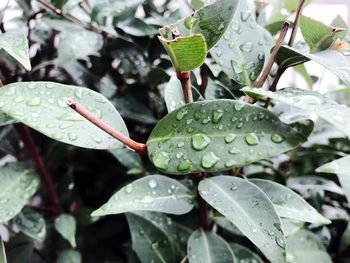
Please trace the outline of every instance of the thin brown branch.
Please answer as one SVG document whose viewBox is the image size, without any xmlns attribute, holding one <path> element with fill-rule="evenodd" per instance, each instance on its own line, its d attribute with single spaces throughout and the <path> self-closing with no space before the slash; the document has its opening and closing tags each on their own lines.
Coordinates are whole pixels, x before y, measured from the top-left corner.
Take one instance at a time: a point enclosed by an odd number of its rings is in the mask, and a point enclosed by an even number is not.
<svg viewBox="0 0 350 263">
<path fill-rule="evenodd" d="M 208 205 L 206 201 L 201 197 L 199 193 L 197 193 L 197 200 L 199 208 L 200 224 L 202 228 L 206 231 L 210 231 L 211 230 L 213 226 L 213 222 L 210 220 L 208 212 Z M 202 180 L 207 176 L 207 173 L 202 172 L 195 175 L 198 183 Z"/>
<path fill-rule="evenodd" d="M 188 256 L 186 255 L 181 261 L 180 263 L 186 263 L 188 260 Z"/>
<path fill-rule="evenodd" d="M 305 0 L 299 0 L 298 5 L 294 22 L 294 24 L 290 38 L 288 44 L 288 46 L 292 46 L 294 43 L 297 31 L 299 27 L 299 23 L 301 14 L 305 3 Z"/>
<path fill-rule="evenodd" d="M 66 101 L 67 105 L 82 116 L 93 124 L 113 137 L 135 151 L 144 154 L 148 153 L 147 152 L 147 145 L 142 143 L 136 142 L 107 124 L 92 113 L 79 103 L 73 101 L 73 99 L 67 99 Z"/>
<path fill-rule="evenodd" d="M 53 211 L 58 214 L 63 211 L 58 194 L 55 188 L 54 184 L 41 156 L 31 136 L 28 128 L 24 125 L 20 123 L 16 123 L 18 124 L 14 124 L 16 131 L 23 143 L 26 151 L 27 151 L 31 158 L 38 173 L 41 177 L 46 187 L 46 189 L 53 205 Z"/>
<path fill-rule="evenodd" d="M 282 45 L 289 28 L 289 22 L 285 22 L 283 25 L 276 43 L 271 53 L 269 60 L 266 65 L 264 69 L 260 78 L 255 86 L 255 87 L 260 88 L 264 85 L 265 82 L 268 77 L 272 67 L 275 61 L 279 50 Z"/>
<path fill-rule="evenodd" d="M 88 2 L 82 1 L 81 0 L 78 4 L 81 9 L 88 15 L 90 16 L 91 14 L 91 10 L 87 3 Z"/>
<path fill-rule="evenodd" d="M 29 43 L 29 46 L 31 46 L 31 33 L 32 31 L 31 26 L 30 24 L 32 20 L 35 20 L 38 15 L 46 12 L 47 11 L 43 8 L 38 11 L 34 13 L 28 18 L 27 23 L 28 32 L 27 35 Z"/>
<path fill-rule="evenodd" d="M 188 70 L 187 72 L 183 72 L 177 73 L 177 78 L 180 80 L 182 87 L 185 100 L 186 103 L 192 103 L 193 101 L 192 89 L 192 85 L 190 79 L 190 73 Z"/>
</svg>

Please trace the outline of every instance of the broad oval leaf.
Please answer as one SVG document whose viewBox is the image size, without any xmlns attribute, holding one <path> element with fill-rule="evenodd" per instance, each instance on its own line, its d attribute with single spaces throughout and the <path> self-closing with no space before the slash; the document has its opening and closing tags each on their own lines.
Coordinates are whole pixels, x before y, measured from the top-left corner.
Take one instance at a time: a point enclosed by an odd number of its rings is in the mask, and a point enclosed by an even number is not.
<svg viewBox="0 0 350 263">
<path fill-rule="evenodd" d="M 181 82 L 174 76 L 173 76 L 166 85 L 164 91 L 164 97 L 168 113 L 184 105 L 185 104 L 185 100 L 184 95 L 182 89 Z"/>
<path fill-rule="evenodd" d="M 235 258 L 235 263 L 263 263 L 264 261 L 256 254 L 249 249 L 241 245 L 234 243 L 230 243 L 231 250 L 233 251 Z"/>
<path fill-rule="evenodd" d="M 350 155 L 341 158 L 325 164 L 316 169 L 316 172 L 331 173 L 336 174 L 347 198 L 348 202 L 350 202 L 350 178 L 349 176 L 350 172 L 349 165 L 350 159 Z"/>
<path fill-rule="evenodd" d="M 198 229 L 192 233 L 188 241 L 188 247 L 187 251 L 188 255 L 189 263 L 196 263 L 200 262 L 207 263 L 234 263 L 234 255 L 228 243 L 222 238 L 218 235 L 212 232 L 207 232 L 202 229 Z"/>
<path fill-rule="evenodd" d="M 44 218 L 38 213 L 29 208 L 25 208 L 15 217 L 14 221 L 15 223 L 19 229 L 21 231 L 26 235 L 32 238 L 40 241 L 44 241 L 46 237 L 46 224 Z"/>
<path fill-rule="evenodd" d="M 51 82 L 20 82 L 6 85 L 0 89 L 0 110 L 21 122 L 46 135 L 56 140 L 77 146 L 96 149 L 110 149 L 124 147 L 121 143 L 91 123 L 67 106 L 65 102 L 67 98 L 71 98 L 80 103 L 104 121 L 119 131 L 128 136 L 128 131 L 122 118 L 112 104 L 100 94 L 89 89 L 85 88 L 67 85 Z"/>
<path fill-rule="evenodd" d="M 29 55 L 27 36 L 23 31 L 22 33 L 16 32 L 8 32 L 6 33 L 2 33 L 0 36 L 0 49 L 4 49 L 7 53 L 15 59 L 27 70 L 31 70 L 31 65 Z"/>
<path fill-rule="evenodd" d="M 259 248 L 270 261 L 278 263 L 285 262 L 285 242 L 280 220 L 271 202 L 265 194 L 255 185 L 246 180 L 230 176 L 218 176 L 202 180 L 199 184 L 199 194 L 212 206 L 227 218 L 247 237 Z"/>
<path fill-rule="evenodd" d="M 160 121 L 153 130 L 147 142 L 149 155 L 152 161 L 159 170 L 169 174 L 183 174 L 204 171 L 209 172 L 227 170 L 233 167 L 239 167 L 257 160 L 273 156 L 291 149 L 305 141 L 305 137 L 296 132 L 290 127 L 281 122 L 275 115 L 264 109 L 234 100 L 215 100 L 206 102 L 197 102 L 188 104 L 173 111 Z"/>
<path fill-rule="evenodd" d="M 205 40 L 203 36 L 198 34 L 187 37 L 178 37 L 173 40 L 167 40 L 161 37 L 158 38 L 162 44 L 170 57 L 174 67 L 177 72 L 181 72 L 190 71 L 195 69 L 203 64 L 207 54 L 207 48 Z"/>
<path fill-rule="evenodd" d="M 6 253 L 4 244 L 2 239 L 0 235 L 0 262 L 3 263 L 7 263 Z"/>
<path fill-rule="evenodd" d="M 308 263 L 312 262 L 327 263 L 331 263 L 332 261 L 325 248 L 322 242 L 316 235 L 309 231 L 305 230 L 300 230 L 293 235 L 287 238 L 286 242 L 287 246 L 287 257 L 289 262 Z"/>
<path fill-rule="evenodd" d="M 57 263 L 68 263 L 66 262 L 73 263 L 81 263 L 82 261 L 81 255 L 78 251 L 69 249 L 71 250 L 65 250 L 60 253 L 56 262 Z"/>
<path fill-rule="evenodd" d="M 199 34 L 203 35 L 206 41 L 207 46 L 208 50 L 215 45 L 227 28 L 229 24 L 237 6 L 238 2 L 237 0 L 219 0 L 221 1 L 216 1 L 212 4 L 203 7 L 195 12 L 190 16 L 183 19 L 179 21 L 174 24 L 166 26 L 160 29 L 161 37 L 167 40 L 172 40 L 172 30 L 177 29 L 181 37 L 185 37 L 190 36 L 193 34 Z"/>
<path fill-rule="evenodd" d="M 172 239 L 166 231 L 158 224 L 149 219 L 138 214 L 131 213 L 127 213 L 126 215 L 130 230 L 132 240 L 133 248 L 140 260 L 145 263 L 152 262 L 157 263 L 176 262 L 176 258 L 175 247 Z"/>
<path fill-rule="evenodd" d="M 76 231 L 76 221 L 74 217 L 68 214 L 63 214 L 56 218 L 55 223 L 55 228 L 60 235 L 70 243 L 72 247 L 76 247 L 76 241 L 75 237 Z"/>
<path fill-rule="evenodd" d="M 100 208 L 92 213 L 92 216 L 101 216 L 111 214 L 116 214 L 135 211 L 153 211 L 174 214 L 184 214 L 190 211 L 193 207 L 193 199 L 196 197 L 190 192 L 188 188 L 176 180 L 160 175 L 150 175 L 137 180 L 125 186 L 112 196 L 109 201 Z"/>
<path fill-rule="evenodd" d="M 19 163 L 11 163 L 0 168 L 1 179 L 0 184 L 0 223 L 5 223 L 16 215 L 21 211 L 24 206 L 37 190 L 39 186 L 40 181 L 38 175 L 32 170 Z"/>
<path fill-rule="evenodd" d="M 258 77 L 263 67 L 265 58 L 264 51 L 264 44 L 263 33 L 262 31 L 256 22 L 254 17 L 246 0 L 241 0 L 230 24 L 223 36 L 210 52 L 212 56 L 226 74 L 237 82 L 243 85 L 251 86 Z"/>
<path fill-rule="evenodd" d="M 258 179 L 249 180 L 259 187 L 269 198 L 274 205 L 277 214 L 281 217 L 289 218 L 312 223 L 327 224 L 331 223 L 331 221 L 320 214 L 300 196 L 293 191 L 282 185 L 268 180 Z"/>
<path fill-rule="evenodd" d="M 337 104 L 336 102 L 329 99 L 323 96 L 316 91 L 305 90 L 293 88 L 285 88 L 276 92 L 266 91 L 262 89 L 246 87 L 242 89 L 245 93 L 250 94 L 254 94 L 263 96 L 268 97 L 300 109 L 306 112 L 315 114 L 326 121 L 330 123 L 343 132 L 348 136 L 350 136 L 350 122 L 348 121 L 348 117 L 350 114 L 350 108 L 344 105 Z"/>
</svg>

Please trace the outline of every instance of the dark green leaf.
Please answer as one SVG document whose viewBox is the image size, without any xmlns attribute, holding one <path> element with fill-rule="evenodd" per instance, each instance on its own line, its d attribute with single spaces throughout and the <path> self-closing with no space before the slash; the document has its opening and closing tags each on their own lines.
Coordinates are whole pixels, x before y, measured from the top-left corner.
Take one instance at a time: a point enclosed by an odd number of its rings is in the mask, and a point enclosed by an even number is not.
<svg viewBox="0 0 350 263">
<path fill-rule="evenodd" d="M 56 218 L 55 223 L 55 229 L 60 233 L 62 237 L 68 241 L 71 245 L 72 247 L 76 247 L 76 242 L 75 238 L 76 230 L 76 221 L 74 217 L 68 214 L 63 214 Z"/>
<path fill-rule="evenodd" d="M 341 237 L 339 246 L 339 250 L 340 252 L 345 250 L 345 249 L 349 247 L 350 243 L 350 225 L 349 222 L 346 228 L 342 234 Z"/>
<path fill-rule="evenodd" d="M 169 174 L 180 174 L 204 171 L 210 172 L 215 171 L 227 170 L 233 167 L 239 167 L 257 160 L 277 155 L 293 148 L 305 141 L 304 137 L 296 132 L 290 127 L 280 122 L 276 116 L 264 109 L 232 100 L 212 100 L 214 101 L 191 103 L 173 111 L 160 121 L 153 130 L 147 142 L 149 156 L 157 168 Z"/>
<path fill-rule="evenodd" d="M 31 258 L 33 253 L 34 245 L 33 240 L 26 236 L 22 234 L 17 234 L 17 235 L 11 238 L 5 245 L 6 249 L 6 253 L 7 259 L 9 263 L 24 263 L 31 262 Z"/>
<path fill-rule="evenodd" d="M 20 230 L 26 235 L 34 239 L 36 239 L 40 241 L 44 241 L 46 237 L 46 224 L 44 218 L 38 213 L 28 208 L 24 208 L 14 219 L 14 221 L 19 229 Z"/>
<path fill-rule="evenodd" d="M 284 186 L 280 184 L 276 183 L 272 181 L 260 179 L 252 179 L 251 182 L 257 185 L 269 198 L 274 205 L 276 211 L 280 217 L 284 217 L 312 223 L 325 224 L 331 223 L 331 221 L 320 214 L 300 196 L 291 190 Z"/>
<path fill-rule="evenodd" d="M 64 250 L 64 251 L 60 253 L 56 262 L 57 263 L 80 263 L 82 262 L 81 255 L 78 251 L 72 250 Z"/>
<path fill-rule="evenodd" d="M 201 181 L 198 188 L 200 194 L 208 203 L 225 216 L 246 236 L 259 248 L 270 261 L 278 263 L 285 262 L 285 244 L 283 232 L 281 226 L 281 222 L 271 202 L 268 198 L 258 187 L 246 180 L 230 176 L 215 176 Z"/>
<path fill-rule="evenodd" d="M 97 210 L 93 212 L 92 216 L 101 216 L 111 214 L 116 214 L 137 211 L 153 211 L 174 214 L 184 214 L 190 211 L 193 207 L 193 203 L 194 195 L 190 192 L 188 188 L 176 180 L 160 175 L 150 175 L 137 180 L 127 185 L 114 194 L 109 201 Z"/>
<path fill-rule="evenodd" d="M 19 213 L 24 206 L 37 190 L 39 186 L 40 181 L 38 175 L 32 170 L 27 168 L 23 165 L 19 163 L 11 163 L 0 168 L 1 179 L 0 184 L 0 223 L 5 223 Z"/>
<path fill-rule="evenodd" d="M 112 104 L 100 94 L 85 88 L 60 84 L 51 82 L 21 82 L 6 85 L 0 89 L 0 110 L 40 132 L 56 140 L 70 144 L 82 147 L 98 149 L 110 149 L 124 147 L 121 143 L 101 130 L 68 107 L 65 102 L 67 98 L 73 98 L 91 111 L 98 117 L 124 134 L 128 136 L 128 132 L 124 122 Z"/>
<path fill-rule="evenodd" d="M 214 216 L 212 219 L 216 224 L 226 230 L 235 235 L 242 236 L 243 236 L 242 232 L 229 220 L 226 217 L 222 216 Z"/>
<path fill-rule="evenodd" d="M 197 229 L 199 230 L 194 231 L 190 237 L 188 241 L 188 255 L 189 263 L 196 263 L 200 262 L 207 263 L 234 263 L 234 255 L 228 243 L 222 238 L 216 234 L 212 232 L 206 232 L 201 229 Z"/>
<path fill-rule="evenodd" d="M 230 243 L 230 246 L 234 254 L 235 258 L 235 263 L 263 263 L 263 261 L 258 255 L 254 253 L 249 249 L 241 245 L 237 244 Z"/>
<path fill-rule="evenodd" d="M 131 149 L 126 148 L 123 148 L 119 149 L 112 149 L 108 151 L 124 166 L 130 171 L 131 170 L 135 172 L 138 171 L 141 173 L 143 172 L 143 167 L 142 160 L 139 154 L 130 150 Z"/>
</svg>

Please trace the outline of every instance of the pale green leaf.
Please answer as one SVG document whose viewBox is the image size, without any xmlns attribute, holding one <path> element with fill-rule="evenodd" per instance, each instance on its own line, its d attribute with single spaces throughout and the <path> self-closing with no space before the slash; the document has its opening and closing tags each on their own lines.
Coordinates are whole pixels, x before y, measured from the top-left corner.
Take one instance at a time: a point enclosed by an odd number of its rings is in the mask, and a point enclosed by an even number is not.
<svg viewBox="0 0 350 263">
<path fill-rule="evenodd" d="M 66 104 L 66 99 L 71 98 L 80 103 L 102 120 L 128 137 L 128 132 L 125 123 L 115 108 L 108 100 L 98 93 L 85 88 L 67 85 L 51 82 L 19 82 L 6 85 L 0 89 L 0 110 L 17 120 L 54 139 L 59 141 L 81 147 L 97 149 L 110 149 L 124 147 L 121 143 L 88 121 L 73 110 Z"/>
<path fill-rule="evenodd" d="M 19 213 L 24 206 L 37 190 L 39 186 L 40 181 L 38 176 L 33 170 L 29 169 L 22 164 L 18 163 L 10 163 L 0 168 L 1 179 L 0 182 L 0 223 L 5 223 Z"/>
<path fill-rule="evenodd" d="M 25 33 L 17 32 L 8 32 L 0 35 L 0 49 L 4 49 L 7 53 L 19 62 L 26 70 L 30 71 L 31 69 L 30 59 L 29 54 L 27 37 Z"/>
<path fill-rule="evenodd" d="M 276 183 L 272 181 L 260 179 L 252 179 L 250 181 L 258 186 L 269 198 L 274 205 L 275 209 L 277 213 L 280 217 L 288 218 L 312 223 L 321 224 L 328 224 L 332 222 L 320 214 L 300 196 L 293 191 L 286 187 L 280 184 Z"/>
<path fill-rule="evenodd" d="M 55 223 L 55 228 L 60 235 L 69 242 L 72 247 L 76 247 L 76 241 L 75 237 L 76 233 L 76 221 L 74 217 L 68 214 L 61 214 L 60 216 L 56 218 Z"/>
<path fill-rule="evenodd" d="M 303 227 L 305 223 L 300 221 L 295 220 L 287 218 L 281 218 L 282 227 L 285 237 L 287 237 L 294 234 Z"/>
<path fill-rule="evenodd" d="M 14 219 L 14 221 L 20 231 L 21 231 L 26 235 L 32 238 L 40 241 L 44 241 L 46 237 L 46 224 L 44 218 L 38 213 L 28 208 L 24 208 Z"/>
<path fill-rule="evenodd" d="M 202 229 L 198 229 L 192 233 L 188 241 L 188 248 L 187 250 L 189 263 L 196 263 L 200 262 L 205 263 L 234 263 L 234 255 L 228 243 L 222 238 L 218 235 L 212 232 L 206 232 Z"/>
<path fill-rule="evenodd" d="M 233 167 L 240 167 L 257 160 L 274 156 L 291 149 L 305 141 L 305 137 L 294 131 L 291 127 L 284 124 L 274 115 L 265 109 L 233 100 L 211 100 L 213 101 L 191 103 L 174 110 L 160 121 L 153 130 L 147 142 L 149 156 L 156 167 L 162 171 L 171 174 L 180 174 L 204 171 L 209 172 L 215 171 L 228 170 Z"/>
<path fill-rule="evenodd" d="M 349 222 L 346 228 L 342 234 L 341 237 L 339 246 L 339 250 L 340 252 L 345 250 L 345 249 L 349 247 L 350 243 L 350 225 Z"/>
<path fill-rule="evenodd" d="M 116 214 L 135 211 L 153 211 L 174 214 L 184 214 L 190 211 L 193 207 L 193 199 L 196 197 L 190 192 L 188 188 L 176 180 L 160 175 L 150 175 L 137 180 L 125 186 L 112 196 L 109 201 L 97 210 L 93 212 L 92 216 L 101 216 L 111 214 Z"/>
<path fill-rule="evenodd" d="M 133 17 L 133 18 L 123 21 L 117 25 L 120 28 L 126 33 L 131 35 L 140 37 L 145 36 L 152 36 L 157 34 L 157 30 L 153 27 L 145 23 L 143 20 Z"/>
<path fill-rule="evenodd" d="M 0 263 L 7 263 L 6 253 L 4 244 L 2 239 L 1 238 L 0 236 Z"/>
<path fill-rule="evenodd" d="M 332 20 L 331 25 L 332 26 L 338 28 L 342 28 L 346 30 L 339 32 L 338 31 L 335 35 L 337 38 L 342 39 L 346 37 L 348 33 L 348 27 L 346 23 L 340 15 L 338 15 Z"/>
<path fill-rule="evenodd" d="M 74 250 L 63 250 L 59 255 L 57 261 L 56 259 L 56 263 L 81 263 L 82 261 L 81 255 L 78 251 Z"/>
<path fill-rule="evenodd" d="M 233 251 L 235 258 L 235 263 L 263 263 L 264 261 L 256 254 L 249 249 L 241 245 L 237 244 L 230 243 L 231 250 Z"/>
<path fill-rule="evenodd" d="M 173 76 L 166 85 L 164 91 L 164 97 L 168 112 L 170 112 L 184 105 L 185 101 L 182 89 L 181 83 L 177 78 L 176 76 Z"/>
<path fill-rule="evenodd" d="M 265 194 L 255 185 L 246 180 L 230 176 L 216 176 L 201 181 L 198 188 L 201 196 L 212 206 L 231 221 L 237 228 L 259 248 L 270 261 L 278 263 L 285 262 L 285 244 L 283 232 L 281 226 L 281 222 L 271 202 Z"/>
<path fill-rule="evenodd" d="M 267 91 L 262 89 L 246 87 L 242 89 L 245 93 L 259 95 L 273 99 L 285 104 L 287 104 L 302 110 L 306 112 L 318 115 L 321 118 L 330 123 L 344 133 L 345 135 L 350 136 L 350 122 L 348 121 L 348 117 L 350 114 L 350 108 L 344 105 L 338 104 L 330 99 L 326 98 L 316 91 L 305 90 L 293 88 L 285 88 L 276 92 Z"/>
</svg>

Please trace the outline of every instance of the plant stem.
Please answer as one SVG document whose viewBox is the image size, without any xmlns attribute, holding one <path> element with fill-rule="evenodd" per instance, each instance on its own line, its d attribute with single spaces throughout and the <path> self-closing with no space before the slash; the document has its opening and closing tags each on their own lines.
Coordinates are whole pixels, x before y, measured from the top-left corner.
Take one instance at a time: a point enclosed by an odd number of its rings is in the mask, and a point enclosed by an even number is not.
<svg viewBox="0 0 350 263">
<path fill-rule="evenodd" d="M 79 103 L 73 101 L 73 99 L 67 99 L 66 102 L 67 105 L 86 119 L 96 126 L 110 135 L 130 148 L 134 150 L 139 153 L 146 154 L 147 152 L 147 145 L 142 143 L 136 142 L 107 124 L 92 113 Z"/>
<path fill-rule="evenodd" d="M 192 89 L 192 85 L 190 79 L 190 72 L 188 71 L 186 72 L 178 72 L 177 74 L 177 78 L 180 80 L 182 87 L 185 100 L 186 103 L 191 103 L 193 102 Z"/>
<path fill-rule="evenodd" d="M 200 224 L 203 229 L 207 231 L 210 231 L 213 225 L 212 221 L 209 219 L 208 212 L 208 205 L 206 201 L 197 193 L 197 200 L 199 208 L 200 220 Z M 198 183 L 202 180 L 207 176 L 207 175 L 208 174 L 203 172 L 201 173 L 196 174 L 196 178 L 198 179 Z"/>
<path fill-rule="evenodd" d="M 58 194 L 55 188 L 54 184 L 50 175 L 44 163 L 43 159 L 40 155 L 38 150 L 30 134 L 29 129 L 24 125 L 20 123 L 14 125 L 15 129 L 23 143 L 26 150 L 30 156 L 38 173 L 41 177 L 46 187 L 49 196 L 53 205 L 53 212 L 59 214 L 63 211 Z"/>
<path fill-rule="evenodd" d="M 255 86 L 255 87 L 260 88 L 263 86 L 268 76 L 275 61 L 279 50 L 282 45 L 289 28 L 289 22 L 285 22 L 283 25 L 276 43 L 270 56 L 269 60 L 266 65 L 264 69 L 260 78 Z"/>
</svg>

